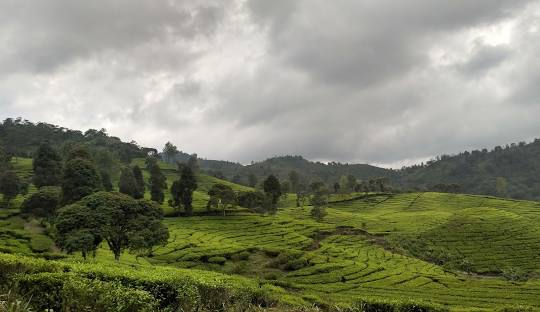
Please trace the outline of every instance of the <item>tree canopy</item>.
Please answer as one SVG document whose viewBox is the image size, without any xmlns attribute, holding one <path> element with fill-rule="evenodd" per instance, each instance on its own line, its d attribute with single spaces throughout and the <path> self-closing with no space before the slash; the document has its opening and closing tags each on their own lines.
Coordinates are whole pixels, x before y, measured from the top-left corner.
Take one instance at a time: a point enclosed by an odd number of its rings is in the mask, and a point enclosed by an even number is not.
<svg viewBox="0 0 540 312">
<path fill-rule="evenodd" d="M 163 214 L 161 208 L 153 202 L 143 199 L 137 200 L 127 195 L 116 192 L 98 192 L 83 199 L 75 204 L 63 208 L 59 210 L 56 226 L 58 230 L 58 244 L 67 251 L 80 251 L 85 252 L 94 251 L 102 240 L 106 242 L 118 261 L 123 251 L 128 250 L 139 253 L 149 253 L 154 246 L 166 243 L 169 236 L 167 228 L 162 224 Z"/>
</svg>

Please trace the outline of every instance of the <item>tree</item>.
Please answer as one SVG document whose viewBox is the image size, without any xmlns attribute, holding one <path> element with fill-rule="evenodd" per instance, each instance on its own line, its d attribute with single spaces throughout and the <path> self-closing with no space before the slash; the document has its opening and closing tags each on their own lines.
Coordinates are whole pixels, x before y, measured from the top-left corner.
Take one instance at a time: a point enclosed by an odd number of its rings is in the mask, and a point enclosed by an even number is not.
<svg viewBox="0 0 540 312">
<path fill-rule="evenodd" d="M 100 173 L 102 185 L 104 190 L 107 191 L 113 191 L 113 186 L 110 174 L 109 173 L 105 171 L 101 171 Z"/>
<path fill-rule="evenodd" d="M 170 142 L 167 142 L 164 147 L 163 150 L 163 160 L 168 163 L 174 163 L 176 159 L 176 155 L 178 154 L 178 150 L 176 146 Z"/>
<path fill-rule="evenodd" d="M 328 190 L 323 186 L 315 190 L 312 199 L 311 198 L 311 203 L 313 207 L 311 211 L 311 215 L 319 222 L 323 219 L 326 214 L 325 208 L 328 203 Z"/>
<path fill-rule="evenodd" d="M 167 228 L 162 224 L 163 214 L 159 206 L 152 202 L 143 199 L 137 200 L 124 194 L 113 192 L 98 192 L 87 197 L 73 205 L 60 209 L 56 225 L 59 234 L 57 241 L 64 250 L 81 251 L 86 252 L 99 245 L 102 240 L 106 241 L 118 262 L 123 251 L 128 250 L 139 253 L 150 253 L 154 246 L 166 243 L 169 236 Z M 76 243 L 72 243 L 72 237 L 78 238 Z"/>
<path fill-rule="evenodd" d="M 136 199 L 139 199 L 143 197 L 143 193 L 140 193 L 140 189 L 138 185 L 132 170 L 127 167 L 122 170 L 119 181 L 119 192 L 130 196 Z"/>
<path fill-rule="evenodd" d="M 249 208 L 253 209 L 254 208 L 262 207 L 265 198 L 264 194 L 258 191 L 246 191 L 238 194 L 237 197 L 238 205 L 242 207 Z"/>
<path fill-rule="evenodd" d="M 237 174 L 233 176 L 231 182 L 237 184 L 241 184 L 241 176 Z"/>
<path fill-rule="evenodd" d="M 48 142 L 40 145 L 35 154 L 33 160 L 33 182 L 36 187 L 39 188 L 43 186 L 57 186 L 61 184 L 62 174 L 62 161 L 61 157 L 52 147 Z"/>
<path fill-rule="evenodd" d="M 341 192 L 346 193 L 348 193 L 349 180 L 348 180 L 347 176 L 343 175 L 340 178 L 339 183 Z"/>
<path fill-rule="evenodd" d="M 104 221 L 103 216 L 95 215 L 89 207 L 76 203 L 59 209 L 58 214 L 55 220 L 55 225 L 57 232 L 55 243 L 63 250 L 70 254 L 77 251 L 81 252 L 84 259 L 86 259 L 88 253 L 92 253 L 95 257 L 96 250 L 103 240 L 101 234 L 101 227 Z"/>
<path fill-rule="evenodd" d="M 101 184 L 101 180 L 92 162 L 86 159 L 80 158 L 75 158 L 68 161 L 65 165 L 62 180 L 63 203 L 73 203 L 95 192 L 99 191 Z"/>
<path fill-rule="evenodd" d="M 291 186 L 289 181 L 285 181 L 281 183 L 281 192 L 284 199 L 287 199 L 288 194 L 290 191 Z"/>
<path fill-rule="evenodd" d="M 273 211 L 277 210 L 277 205 L 278 201 L 282 194 L 281 187 L 281 186 L 278 179 L 273 175 L 269 175 L 265 181 L 263 183 L 263 189 L 270 202 L 270 206 L 269 208 Z"/>
<path fill-rule="evenodd" d="M 214 184 L 208 192 L 210 198 L 207 204 L 207 209 L 215 208 L 216 209 L 220 209 L 223 211 L 223 215 L 225 216 L 225 212 L 228 207 L 233 207 L 236 203 L 236 195 L 230 186 L 218 183 L 219 184 Z"/>
<path fill-rule="evenodd" d="M 303 207 L 309 197 L 309 191 L 308 193 L 307 188 L 304 184 L 300 184 L 297 186 L 296 193 L 296 206 L 299 207 Z"/>
<path fill-rule="evenodd" d="M 191 154 L 187 162 L 187 166 L 191 168 L 190 169 L 194 172 L 196 172 L 199 170 L 199 166 L 198 155 L 196 154 Z"/>
<path fill-rule="evenodd" d="M 6 170 L 0 177 L 0 193 L 2 193 L 7 208 L 9 208 L 11 200 L 13 200 L 21 191 L 21 182 L 15 171 L 11 170 Z"/>
<path fill-rule="evenodd" d="M 334 188 L 334 193 L 337 193 L 335 194 L 339 193 L 339 192 L 341 188 L 341 187 L 339 182 L 335 182 L 333 186 Z"/>
<path fill-rule="evenodd" d="M 193 193 L 197 187 L 197 183 L 196 178 L 190 166 L 182 166 L 181 174 L 179 179 L 173 182 L 171 189 L 171 193 L 173 200 L 173 206 L 179 210 L 182 206 L 188 216 L 192 214 L 192 207 Z"/>
<path fill-rule="evenodd" d="M 9 163 L 10 163 L 12 157 L 11 156 L 4 148 L 4 147 L 0 145 L 0 170 L 4 170 L 9 167 Z"/>
<path fill-rule="evenodd" d="M 289 172 L 289 180 L 292 192 L 296 192 L 295 193 L 298 191 L 298 187 L 300 182 L 300 178 L 298 172 L 294 170 L 293 170 Z"/>
<path fill-rule="evenodd" d="M 160 168 L 156 159 L 151 157 L 146 158 L 146 163 L 147 169 L 150 173 L 149 182 L 149 187 L 152 200 L 158 203 L 163 203 L 164 199 L 164 194 L 163 190 L 167 188 L 166 178 L 163 174 Z"/>
<path fill-rule="evenodd" d="M 497 177 L 496 180 L 496 192 L 497 196 L 504 197 L 507 195 L 507 180 L 503 177 Z"/>
<path fill-rule="evenodd" d="M 257 182 L 257 178 L 252 172 L 250 175 L 249 173 L 248 179 L 248 183 L 250 187 L 254 187 L 256 186 L 258 181 Z"/>
<path fill-rule="evenodd" d="M 347 183 L 348 191 L 351 192 L 355 191 L 357 184 L 358 183 L 356 177 L 352 175 L 348 175 L 347 178 Z"/>
<path fill-rule="evenodd" d="M 51 220 L 55 217 L 56 211 L 59 206 L 61 202 L 61 188 L 56 186 L 45 186 L 38 189 L 38 191 L 34 193 L 24 200 L 21 207 L 21 211 L 26 214 L 29 214 L 38 217 L 45 218 Z"/>
<path fill-rule="evenodd" d="M 132 170 L 134 177 L 136 181 L 138 192 L 140 194 L 140 198 L 142 198 L 144 197 L 145 189 L 145 184 L 143 175 L 142 171 L 138 165 L 135 165 Z"/>
</svg>

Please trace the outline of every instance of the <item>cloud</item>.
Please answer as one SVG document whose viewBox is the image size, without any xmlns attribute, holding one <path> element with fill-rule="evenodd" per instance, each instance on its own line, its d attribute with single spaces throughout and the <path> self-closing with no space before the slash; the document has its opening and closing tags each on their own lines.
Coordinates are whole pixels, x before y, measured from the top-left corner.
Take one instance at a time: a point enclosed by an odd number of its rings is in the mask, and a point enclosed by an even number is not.
<svg viewBox="0 0 540 312">
<path fill-rule="evenodd" d="M 5 48 L 0 53 L 0 117 L 21 117 L 56 123 L 79 129 L 106 127 L 111 134 L 157 148 L 170 139 L 182 149 L 205 157 L 247 162 L 283 154 L 301 154 L 311 159 L 400 165 L 442 154 L 533 138 L 540 132 L 540 126 L 533 117 L 540 112 L 538 85 L 540 78 L 539 1 L 467 0 L 449 1 L 415 0 L 406 2 L 354 0 L 327 1 L 319 0 L 151 1 L 147 0 L 89 1 L 46 0 L 35 2 L 0 0 L 0 42 Z"/>
</svg>

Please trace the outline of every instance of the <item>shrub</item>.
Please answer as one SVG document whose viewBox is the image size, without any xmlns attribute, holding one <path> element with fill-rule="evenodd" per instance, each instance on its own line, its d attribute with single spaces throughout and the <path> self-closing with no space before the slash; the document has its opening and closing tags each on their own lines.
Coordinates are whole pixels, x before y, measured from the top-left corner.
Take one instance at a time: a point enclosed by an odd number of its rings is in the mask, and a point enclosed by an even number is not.
<svg viewBox="0 0 540 312">
<path fill-rule="evenodd" d="M 30 247 L 34 252 L 41 253 L 45 252 L 50 250 L 54 243 L 53 242 L 49 237 L 42 235 L 36 235 L 31 238 L 30 245 Z"/>
<path fill-rule="evenodd" d="M 220 256 L 213 256 L 215 257 L 210 257 L 208 260 L 209 263 L 222 265 L 223 264 L 228 260 L 224 257 Z"/>
<path fill-rule="evenodd" d="M 235 254 L 231 255 L 231 259 L 235 261 L 246 260 L 248 260 L 250 256 L 250 253 L 247 251 L 242 251 L 242 252 Z"/>
<path fill-rule="evenodd" d="M 44 186 L 24 200 L 21 209 L 23 213 L 31 214 L 38 217 L 51 218 L 55 215 L 57 207 L 59 206 L 61 198 L 61 190 L 59 187 L 49 186 Z"/>
</svg>

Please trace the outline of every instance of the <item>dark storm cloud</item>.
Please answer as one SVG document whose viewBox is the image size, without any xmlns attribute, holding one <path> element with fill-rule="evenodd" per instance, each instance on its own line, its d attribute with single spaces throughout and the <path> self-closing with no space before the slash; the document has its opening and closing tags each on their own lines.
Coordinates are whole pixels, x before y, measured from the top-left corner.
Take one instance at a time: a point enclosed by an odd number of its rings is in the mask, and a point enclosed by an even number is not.
<svg viewBox="0 0 540 312">
<path fill-rule="evenodd" d="M 39 72 L 52 70 L 75 59 L 90 57 L 93 53 L 110 50 L 115 51 L 125 51 L 130 55 L 132 49 L 142 46 L 160 45 L 164 43 L 189 40 L 196 36 L 209 34 L 214 31 L 223 16 L 222 8 L 216 5 L 208 4 L 199 6 L 185 1 L 149 1 L 145 0 L 83 1 L 52 0 L 32 1 L 24 1 L 2 0 L 0 6 L 2 29 L 0 33 L 4 39 L 5 50 L 0 63 L 3 72 L 26 70 Z"/>
<path fill-rule="evenodd" d="M 170 139 L 182 149 L 206 157 L 246 162 L 284 154 L 301 154 L 312 159 L 399 165 L 439 154 L 491 146 L 540 136 L 540 124 L 533 118 L 539 114 L 540 52 L 540 1 L 475 0 L 437 1 L 310 0 L 152 1 L 148 0 L 80 1 L 55 0 L 29 1 L 0 0 L 0 42 L 4 48 L 0 52 L 0 117 L 15 116 L 58 123 L 79 129 L 107 127 L 112 134 L 157 148 Z"/>
</svg>

